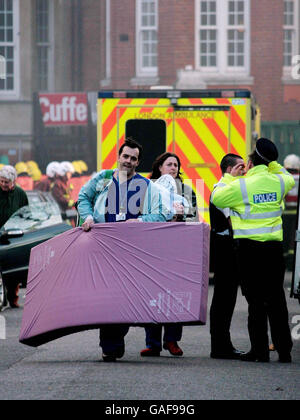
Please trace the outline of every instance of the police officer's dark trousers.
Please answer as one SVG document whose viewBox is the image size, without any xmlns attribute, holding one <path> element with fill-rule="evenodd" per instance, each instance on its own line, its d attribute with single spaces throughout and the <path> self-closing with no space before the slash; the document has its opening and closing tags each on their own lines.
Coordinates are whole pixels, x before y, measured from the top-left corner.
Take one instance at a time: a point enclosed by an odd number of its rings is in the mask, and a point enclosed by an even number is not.
<svg viewBox="0 0 300 420">
<path fill-rule="evenodd" d="M 236 258 L 236 254 L 234 248 L 234 241 L 230 235 L 223 235 L 215 234 L 213 240 L 213 251 L 215 255 L 214 274 L 214 290 L 210 312 L 211 353 L 230 353 L 234 348 L 231 341 L 230 330 L 231 323 L 237 297 L 238 285 L 239 285 Z"/>
<path fill-rule="evenodd" d="M 279 354 L 289 354 L 292 348 L 292 342 L 289 324 L 287 305 L 283 286 L 285 270 L 285 265 L 283 256 L 282 243 L 278 241 L 269 241 L 265 242 L 255 241 L 248 239 L 238 239 L 238 259 L 240 272 L 242 291 L 245 296 L 249 306 L 248 311 L 248 328 L 251 345 L 251 349 L 258 357 L 266 357 L 269 351 L 268 328 L 268 322 L 269 320 L 272 340 L 275 347 Z"/>
</svg>

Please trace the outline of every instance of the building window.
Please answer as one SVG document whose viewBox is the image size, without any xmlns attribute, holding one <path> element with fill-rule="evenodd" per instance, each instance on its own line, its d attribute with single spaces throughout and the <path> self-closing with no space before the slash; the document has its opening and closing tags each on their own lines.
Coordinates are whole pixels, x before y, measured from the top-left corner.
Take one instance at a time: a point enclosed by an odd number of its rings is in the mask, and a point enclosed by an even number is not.
<svg viewBox="0 0 300 420">
<path fill-rule="evenodd" d="M 199 33 L 200 55 L 199 54 L 200 62 L 200 66 L 205 67 L 217 67 L 217 16 L 216 1 L 200 1 L 200 18 Z"/>
<path fill-rule="evenodd" d="M 196 0 L 196 67 L 203 72 L 208 72 L 220 74 L 226 74 L 239 72 L 244 74 L 249 72 L 249 59 L 250 49 L 249 30 L 250 26 L 249 19 L 249 0 Z"/>
<path fill-rule="evenodd" d="M 16 94 L 18 85 L 18 32 L 18 0 L 0 0 L 0 54 L 2 66 L 2 74 L 0 80 L 0 91 L 7 94 Z"/>
<path fill-rule="evenodd" d="M 298 50 L 299 25 L 298 10 L 298 2 L 295 0 L 284 0 L 284 29 L 283 27 L 284 34 L 284 67 L 289 69 L 292 65 L 292 60 L 293 56 L 297 54 Z"/>
<path fill-rule="evenodd" d="M 158 21 L 158 0 L 137 0 L 137 76 L 157 76 L 157 43 Z"/>
<path fill-rule="evenodd" d="M 245 57 L 245 1 L 229 1 L 228 6 L 229 6 L 228 15 L 227 42 L 227 63 L 229 67 L 244 67 Z"/>
<path fill-rule="evenodd" d="M 39 91 L 48 91 L 53 89 L 54 87 L 53 51 L 53 32 L 52 28 L 53 22 L 53 2 L 48 0 L 36 0 L 36 31 L 37 53 L 37 86 Z"/>
</svg>

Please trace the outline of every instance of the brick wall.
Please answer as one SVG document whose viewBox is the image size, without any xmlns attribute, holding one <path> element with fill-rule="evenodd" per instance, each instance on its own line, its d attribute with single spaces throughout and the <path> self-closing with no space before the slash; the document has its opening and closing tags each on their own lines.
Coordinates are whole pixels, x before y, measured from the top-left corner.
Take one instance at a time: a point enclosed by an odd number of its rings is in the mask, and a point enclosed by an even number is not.
<svg viewBox="0 0 300 420">
<path fill-rule="evenodd" d="M 294 90 L 292 84 L 284 84 L 282 80 L 283 72 L 283 1 L 272 2 L 272 8 L 268 0 L 256 0 L 251 2 L 251 73 L 255 81 L 252 90 L 257 100 L 261 107 L 262 115 L 262 120 L 267 121 L 300 120 L 300 97 L 298 87 Z M 288 94 L 292 89 L 296 95 Z"/>
<path fill-rule="evenodd" d="M 263 118 L 267 120 L 272 120 L 278 118 L 280 104 L 282 100 L 282 84 L 281 80 L 282 76 L 283 60 L 283 39 L 282 35 L 283 17 L 283 2 L 280 1 L 272 2 L 272 8 L 268 0 L 252 1 L 251 14 L 251 75 L 254 76 L 255 83 L 253 87 L 253 91 L 259 104 L 260 104 Z"/>
<path fill-rule="evenodd" d="M 250 14 L 251 30 L 250 74 L 255 82 L 249 86 L 261 107 L 263 121 L 300 120 L 300 108 L 299 83 L 294 90 L 292 85 L 284 84 L 282 80 L 283 62 L 283 0 L 270 2 L 270 0 L 251 0 L 251 10 Z M 188 65 L 195 67 L 195 13 L 194 0 L 159 0 L 159 21 L 158 68 L 159 84 L 166 85 L 176 85 L 177 71 Z M 111 85 L 107 88 L 120 89 L 132 89 L 131 79 L 136 77 L 136 29 L 135 0 L 111 0 Z M 84 38 L 83 47 L 84 65 L 84 89 L 100 89 L 100 80 L 105 79 L 105 0 L 90 0 L 84 3 Z M 232 87 L 246 87 L 233 84 Z M 221 87 L 216 85 L 210 88 Z"/>
<path fill-rule="evenodd" d="M 100 80 L 105 77 L 105 2 L 97 0 L 89 0 L 83 3 L 82 16 L 82 58 L 83 78 L 82 82 L 83 90 L 99 90 L 100 86 Z"/>
<path fill-rule="evenodd" d="M 183 68 L 187 65 L 194 65 L 194 29 L 195 25 L 194 16 L 194 0 L 165 0 L 159 3 L 159 44 L 158 51 L 159 75 L 161 84 L 175 84 L 177 76 L 177 70 Z"/>
<path fill-rule="evenodd" d="M 135 1 L 129 0 L 111 0 L 111 60 L 112 86 L 116 89 L 122 89 L 129 88 L 131 78 L 135 76 Z"/>
</svg>

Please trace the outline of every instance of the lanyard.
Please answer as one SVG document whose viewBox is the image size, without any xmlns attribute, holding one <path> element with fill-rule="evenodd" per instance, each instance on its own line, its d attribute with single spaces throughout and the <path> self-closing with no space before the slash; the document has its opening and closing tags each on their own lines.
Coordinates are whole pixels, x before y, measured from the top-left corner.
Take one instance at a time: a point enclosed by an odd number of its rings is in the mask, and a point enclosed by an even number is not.
<svg viewBox="0 0 300 420">
<path fill-rule="evenodd" d="M 119 190 L 119 213 L 122 214 L 126 214 L 127 210 L 127 204 L 125 207 L 125 202 L 127 202 L 128 193 L 129 187 L 129 185 L 134 176 L 128 180 L 127 180 L 121 184 L 120 185 L 119 175 L 119 171 L 117 174 L 117 178 Z M 121 185 L 125 185 L 125 194 L 123 198 L 122 197 L 122 190 Z"/>
</svg>

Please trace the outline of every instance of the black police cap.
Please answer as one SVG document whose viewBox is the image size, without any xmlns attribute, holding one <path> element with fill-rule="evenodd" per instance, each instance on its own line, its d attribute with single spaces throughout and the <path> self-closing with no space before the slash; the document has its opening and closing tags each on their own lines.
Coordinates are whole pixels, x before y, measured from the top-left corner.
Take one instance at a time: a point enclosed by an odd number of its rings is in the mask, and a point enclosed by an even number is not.
<svg viewBox="0 0 300 420">
<path fill-rule="evenodd" d="M 259 157 L 266 161 L 268 163 L 275 161 L 278 159 L 278 151 L 276 145 L 270 140 L 266 138 L 259 138 L 256 143 L 256 148 L 255 152 L 257 153 Z"/>
</svg>

